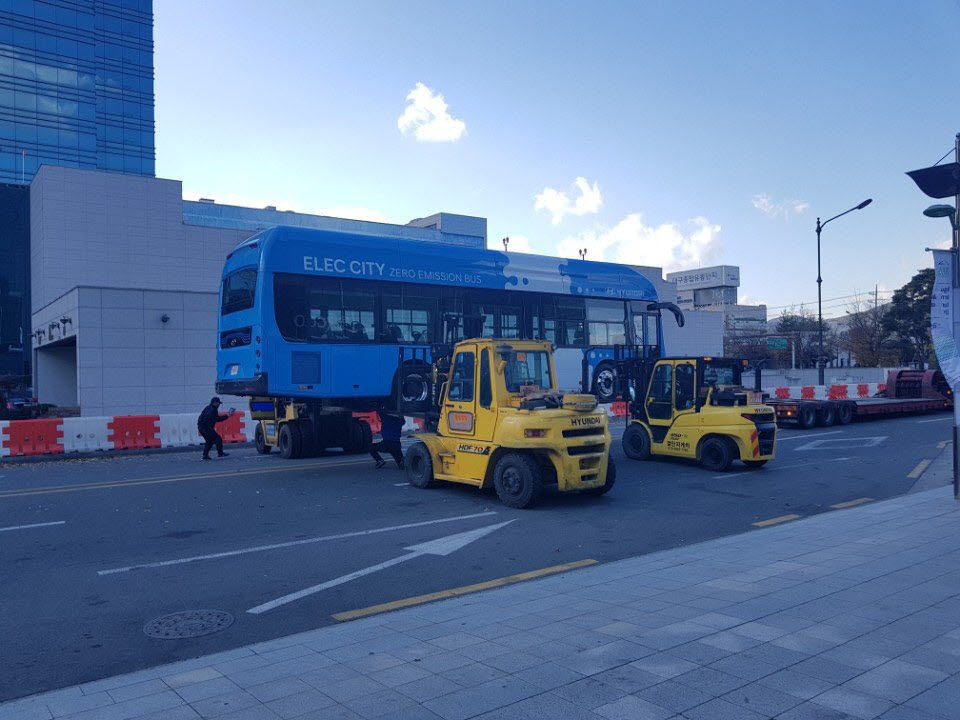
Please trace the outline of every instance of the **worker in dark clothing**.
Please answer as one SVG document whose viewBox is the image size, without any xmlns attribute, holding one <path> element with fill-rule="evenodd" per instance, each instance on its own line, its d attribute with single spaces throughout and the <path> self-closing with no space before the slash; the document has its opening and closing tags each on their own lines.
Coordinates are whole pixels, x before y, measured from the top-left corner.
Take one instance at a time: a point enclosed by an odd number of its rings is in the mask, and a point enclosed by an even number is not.
<svg viewBox="0 0 960 720">
<path fill-rule="evenodd" d="M 378 452 L 380 450 L 387 452 L 393 457 L 400 469 L 404 469 L 404 461 L 400 441 L 404 418 L 401 416 L 383 411 L 377 411 L 381 424 L 381 441 L 373 444 L 370 450 L 370 454 L 374 458 L 377 470 L 383 468 L 386 464 Z"/>
<path fill-rule="evenodd" d="M 223 451 L 223 438 L 215 431 L 215 425 L 226 420 L 235 412 L 231 409 L 227 415 L 218 413 L 221 402 L 220 397 L 213 397 L 209 405 L 205 407 L 198 418 L 198 433 L 205 439 L 202 460 L 210 460 L 209 451 L 215 445 L 220 458 L 229 455 Z"/>
</svg>

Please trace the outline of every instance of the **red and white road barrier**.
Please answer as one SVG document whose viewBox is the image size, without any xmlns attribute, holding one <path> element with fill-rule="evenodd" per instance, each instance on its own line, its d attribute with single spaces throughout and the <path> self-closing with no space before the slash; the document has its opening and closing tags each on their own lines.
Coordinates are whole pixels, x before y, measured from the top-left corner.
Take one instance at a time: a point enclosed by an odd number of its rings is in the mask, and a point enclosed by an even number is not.
<svg viewBox="0 0 960 720">
<path fill-rule="evenodd" d="M 886 383 L 860 383 L 856 384 L 843 384 L 778 387 L 765 390 L 772 398 L 781 399 L 814 399 L 823 400 L 856 399 L 873 397 L 886 389 Z"/>
</svg>

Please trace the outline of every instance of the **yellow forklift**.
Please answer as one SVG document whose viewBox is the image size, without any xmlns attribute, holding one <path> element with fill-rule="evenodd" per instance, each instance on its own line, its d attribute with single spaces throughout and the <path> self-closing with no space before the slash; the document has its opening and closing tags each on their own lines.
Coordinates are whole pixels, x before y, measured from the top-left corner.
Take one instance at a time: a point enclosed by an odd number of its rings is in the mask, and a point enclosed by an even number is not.
<svg viewBox="0 0 960 720">
<path fill-rule="evenodd" d="M 777 425 L 774 409 L 765 404 L 762 392 L 745 388 L 742 384 L 742 372 L 749 362 L 732 358 L 696 357 L 645 359 L 627 345 L 617 348 L 617 375 L 623 395 L 628 399 L 628 425 L 622 437 L 623 451 L 629 458 L 643 460 L 659 455 L 697 460 L 705 468 L 714 472 L 726 472 L 738 458 L 749 469 L 759 469 L 774 457 Z"/>
<path fill-rule="evenodd" d="M 420 434 L 405 455 L 406 475 L 411 485 L 424 489 L 440 481 L 456 482 L 484 489 L 493 487 L 502 502 L 510 507 L 525 508 L 535 504 L 549 485 L 563 492 L 577 491 L 594 496 L 605 494 L 615 485 L 615 468 L 609 452 L 611 441 L 606 413 L 599 408 L 594 395 L 563 393 L 558 389 L 551 342 L 485 338 L 460 341 L 433 363 L 432 384 L 429 400 L 399 408 L 407 414 L 418 413 L 426 418 L 428 431 Z"/>
</svg>

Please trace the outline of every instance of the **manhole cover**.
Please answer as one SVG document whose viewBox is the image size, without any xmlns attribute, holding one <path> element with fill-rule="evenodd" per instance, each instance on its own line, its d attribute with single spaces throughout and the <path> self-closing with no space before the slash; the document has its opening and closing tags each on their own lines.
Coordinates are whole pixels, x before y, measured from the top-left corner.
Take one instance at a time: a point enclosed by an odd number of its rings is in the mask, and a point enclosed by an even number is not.
<svg viewBox="0 0 960 720">
<path fill-rule="evenodd" d="M 196 610 L 175 613 L 161 617 L 151 621 L 144 626 L 143 631 L 149 637 L 160 639 L 178 639 L 199 637 L 224 630 L 230 626 L 234 620 L 233 616 L 226 612 L 215 610 Z"/>
</svg>

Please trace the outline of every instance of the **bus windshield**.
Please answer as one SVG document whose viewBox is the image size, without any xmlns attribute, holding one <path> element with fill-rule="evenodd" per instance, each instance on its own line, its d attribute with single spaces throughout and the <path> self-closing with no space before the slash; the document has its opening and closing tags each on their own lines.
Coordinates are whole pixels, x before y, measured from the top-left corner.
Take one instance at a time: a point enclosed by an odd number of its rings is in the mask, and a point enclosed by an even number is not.
<svg viewBox="0 0 960 720">
<path fill-rule="evenodd" d="M 221 304 L 221 315 L 225 315 L 254 307 L 255 293 L 257 278 L 257 268 L 242 268 L 226 276 L 223 281 Z"/>
<path fill-rule="evenodd" d="M 547 390 L 553 388 L 548 356 L 545 351 L 522 352 L 514 351 L 500 352 L 500 358 L 506 362 L 504 374 L 507 391 L 513 393 L 520 392 L 521 388 L 525 387 L 537 390 Z"/>
</svg>

